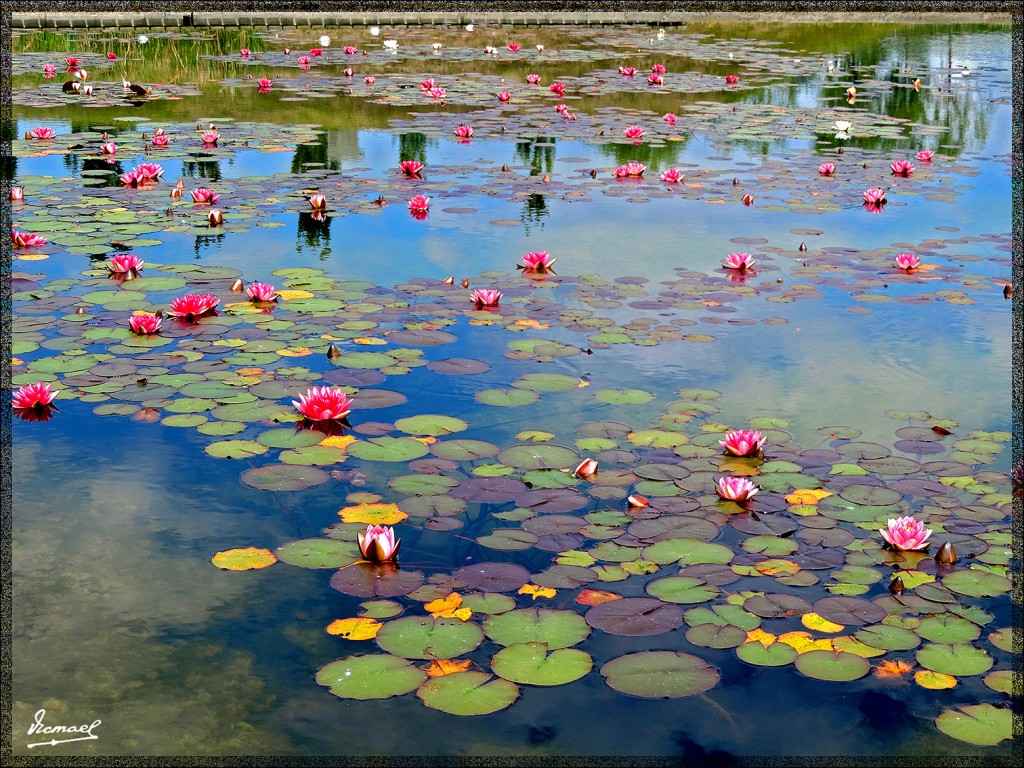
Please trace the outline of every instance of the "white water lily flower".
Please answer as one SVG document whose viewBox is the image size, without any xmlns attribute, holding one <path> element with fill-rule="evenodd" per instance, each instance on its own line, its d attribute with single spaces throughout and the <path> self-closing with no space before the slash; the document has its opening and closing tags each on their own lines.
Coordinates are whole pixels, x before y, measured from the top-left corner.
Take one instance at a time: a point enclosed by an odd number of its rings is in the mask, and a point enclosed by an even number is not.
<svg viewBox="0 0 1024 768">
<path fill-rule="evenodd" d="M 465 28 L 467 32 L 471 32 L 474 31 L 475 26 L 472 24 L 466 24 Z"/>
<path fill-rule="evenodd" d="M 851 122 L 842 120 L 838 120 L 834 122 L 835 129 L 839 132 L 848 132 L 852 126 Z"/>
<path fill-rule="evenodd" d="M 137 38 L 138 43 L 143 44 L 147 43 L 149 40 L 148 36 L 144 35 L 145 34 L 140 34 Z"/>
<path fill-rule="evenodd" d="M 393 50 L 391 51 L 397 50 L 398 46 L 398 41 L 393 39 L 383 40 L 383 45 L 386 49 Z"/>
<path fill-rule="evenodd" d="M 442 43 L 436 42 L 432 44 L 432 47 L 435 52 L 439 51 L 442 47 Z"/>
<path fill-rule="evenodd" d="M 495 54 L 498 50 L 494 47 L 489 45 L 485 47 L 484 52 L 487 54 Z"/>
<path fill-rule="evenodd" d="M 658 33 L 657 34 L 657 38 L 660 40 L 665 38 L 666 33 L 664 29 L 659 29 Z"/>
<path fill-rule="evenodd" d="M 380 34 L 381 30 L 379 26 L 371 26 L 368 31 L 371 36 L 377 36 Z"/>
<path fill-rule="evenodd" d="M 319 44 L 323 47 L 328 47 L 331 42 L 330 36 L 326 35 L 322 35 L 319 39 Z"/>
<path fill-rule="evenodd" d="M 536 45 L 536 48 L 539 53 L 543 53 L 544 49 L 544 45 L 540 44 Z"/>
</svg>

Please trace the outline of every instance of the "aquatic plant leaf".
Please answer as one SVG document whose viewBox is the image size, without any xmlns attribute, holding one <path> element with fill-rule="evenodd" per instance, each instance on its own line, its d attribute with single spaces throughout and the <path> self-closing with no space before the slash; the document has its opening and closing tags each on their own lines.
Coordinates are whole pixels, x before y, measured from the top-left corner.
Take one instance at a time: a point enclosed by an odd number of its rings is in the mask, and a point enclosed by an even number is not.
<svg viewBox="0 0 1024 768">
<path fill-rule="evenodd" d="M 914 680 L 917 685 L 928 690 L 945 690 L 956 687 L 958 683 L 957 678 L 953 676 L 928 670 L 918 670 L 914 675 Z"/>
<path fill-rule="evenodd" d="M 936 643 L 954 644 L 969 643 L 978 638 L 982 632 L 979 626 L 963 618 L 946 613 L 922 618 L 920 626 L 915 630 L 916 634 L 925 639 Z"/>
<path fill-rule="evenodd" d="M 384 651 L 403 657 L 420 659 L 451 658 L 473 651 L 484 639 L 484 632 L 478 624 L 453 618 L 440 618 L 417 616 L 397 618 L 389 622 L 377 633 L 376 642 Z"/>
<path fill-rule="evenodd" d="M 1013 736 L 1012 711 L 1008 708 L 1001 708 L 986 703 L 973 705 L 963 705 L 943 711 L 935 720 L 936 726 L 944 733 L 953 738 L 972 744 L 984 746 L 992 746 Z"/>
<path fill-rule="evenodd" d="M 408 518 L 408 514 L 399 509 L 397 505 L 385 503 L 362 503 L 340 509 L 338 513 L 344 523 L 365 523 L 369 525 L 393 525 L 403 521 Z"/>
<path fill-rule="evenodd" d="M 331 587 L 345 594 L 366 598 L 389 598 L 407 594 L 423 585 L 424 577 L 422 572 L 401 570 L 390 563 L 381 564 L 358 562 L 333 573 L 330 582 Z"/>
<path fill-rule="evenodd" d="M 454 573 L 454 578 L 469 588 L 485 592 L 509 592 L 514 591 L 530 580 L 531 573 L 521 566 L 512 563 L 487 562 L 471 564 L 457 569 Z"/>
<path fill-rule="evenodd" d="M 332 662 L 319 669 L 316 675 L 316 683 L 328 687 L 333 694 L 342 698 L 362 700 L 384 699 L 405 694 L 417 688 L 427 677 L 426 673 L 416 668 L 409 660 L 392 655 L 378 654 L 360 654 Z"/>
<path fill-rule="evenodd" d="M 279 560 L 287 564 L 305 568 L 341 568 L 357 562 L 361 556 L 356 542 L 324 538 L 313 538 L 286 543 L 277 549 L 276 554 Z"/>
<path fill-rule="evenodd" d="M 399 419 L 395 423 L 396 428 L 411 435 L 432 436 L 450 435 L 467 429 L 469 425 L 464 421 L 454 417 L 439 415 L 420 415 Z"/>
<path fill-rule="evenodd" d="M 613 635 L 640 636 L 661 634 L 681 626 L 683 622 L 683 613 L 681 607 L 650 598 L 625 598 L 592 606 L 583 617 L 589 625 Z"/>
<path fill-rule="evenodd" d="M 349 455 L 368 461 L 393 462 L 405 462 L 422 457 L 428 453 L 428 447 L 420 441 L 406 437 L 378 437 L 367 440 L 358 440 L 348 446 L 347 451 Z"/>
<path fill-rule="evenodd" d="M 794 663 L 797 669 L 806 676 L 821 680 L 837 682 L 844 682 L 858 679 L 868 674 L 871 668 L 870 663 L 864 658 L 858 655 L 841 651 L 820 650 L 799 654 Z"/>
<path fill-rule="evenodd" d="M 645 587 L 645 591 L 652 596 L 669 603 L 691 604 L 705 602 L 714 598 L 719 594 L 719 590 L 702 579 L 682 576 L 671 576 L 649 582 Z"/>
<path fill-rule="evenodd" d="M 293 491 L 300 490 L 325 483 L 331 477 L 325 472 L 315 467 L 296 465 L 277 464 L 246 470 L 241 476 L 241 483 L 261 490 L 280 491 Z"/>
<path fill-rule="evenodd" d="M 1006 593 L 1011 589 L 1011 582 L 1003 576 L 974 568 L 957 570 L 942 578 L 941 584 L 955 593 L 973 597 L 989 597 Z"/>
<path fill-rule="evenodd" d="M 571 648 L 562 648 L 549 652 L 546 644 L 537 642 L 512 643 L 496 653 L 491 662 L 492 670 L 501 677 L 515 683 L 545 686 L 563 685 L 579 679 L 587 674 L 593 667 L 592 658 L 586 652 Z"/>
<path fill-rule="evenodd" d="M 574 611 L 537 608 L 526 608 L 489 616 L 483 624 L 484 631 L 490 639 L 501 645 L 536 642 L 545 644 L 549 650 L 569 647 L 583 641 L 590 633 L 590 628 L 581 616 Z"/>
<path fill-rule="evenodd" d="M 720 674 L 718 670 L 699 657 L 675 651 L 643 651 L 625 655 L 612 660 L 603 665 L 600 671 L 609 686 L 623 693 L 646 698 L 675 698 L 698 695 L 714 687 L 720 681 Z"/>
<path fill-rule="evenodd" d="M 252 547 L 221 551 L 214 555 L 211 562 L 219 568 L 226 570 L 239 571 L 264 568 L 274 564 L 278 559 L 270 550 Z"/>
<path fill-rule="evenodd" d="M 340 636 L 344 639 L 356 641 L 373 639 L 384 625 L 375 619 L 361 617 L 334 620 L 325 628 L 328 634 Z"/>
<path fill-rule="evenodd" d="M 937 643 L 924 645 L 917 651 L 916 656 L 918 662 L 922 667 L 936 672 L 958 676 L 980 675 L 986 672 L 993 666 L 994 662 L 991 656 L 983 650 L 967 644 L 949 644 Z"/>
<path fill-rule="evenodd" d="M 508 707 L 518 698 L 519 690 L 515 684 L 501 678 L 496 678 L 484 672 L 464 671 L 430 679 L 418 688 L 417 695 L 427 706 L 450 714 L 463 716 L 484 715 L 499 711 Z"/>
</svg>

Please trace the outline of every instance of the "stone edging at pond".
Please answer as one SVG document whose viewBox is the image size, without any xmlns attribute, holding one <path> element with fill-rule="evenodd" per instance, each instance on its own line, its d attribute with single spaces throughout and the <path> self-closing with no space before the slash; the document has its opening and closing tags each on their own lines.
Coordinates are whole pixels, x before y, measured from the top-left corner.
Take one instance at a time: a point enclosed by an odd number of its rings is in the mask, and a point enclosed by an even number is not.
<svg viewBox="0 0 1024 768">
<path fill-rule="evenodd" d="M 11 19 L 12 29 L 92 28 L 113 27 L 144 28 L 286 26 L 321 27 L 372 25 L 400 26 L 425 25 L 499 24 L 523 26 L 559 25 L 645 25 L 677 26 L 710 20 L 713 13 L 687 11 L 632 13 L 602 11 L 504 12 L 500 11 L 390 12 L 363 10 L 359 11 L 313 12 L 268 11 L 264 12 L 229 11 L 223 12 L 115 12 L 101 13 L 13 12 Z M 766 22 L 796 22 L 819 23 L 831 21 L 869 23 L 968 23 L 1011 24 L 1011 14 L 992 10 L 969 13 L 929 12 L 851 13 L 820 12 L 770 13 L 714 12 L 713 17 L 716 22 L 747 21 L 753 18 Z"/>
</svg>

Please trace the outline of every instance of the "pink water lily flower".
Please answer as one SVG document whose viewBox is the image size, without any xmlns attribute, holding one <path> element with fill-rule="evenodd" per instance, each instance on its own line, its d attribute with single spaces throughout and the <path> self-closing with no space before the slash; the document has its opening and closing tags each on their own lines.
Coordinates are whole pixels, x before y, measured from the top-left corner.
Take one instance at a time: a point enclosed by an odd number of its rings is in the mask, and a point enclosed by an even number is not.
<svg viewBox="0 0 1024 768">
<path fill-rule="evenodd" d="M 721 477 L 716 484 L 716 492 L 720 498 L 739 502 L 748 500 L 759 491 L 755 483 L 744 477 L 730 477 Z"/>
<path fill-rule="evenodd" d="M 887 529 L 879 529 L 880 534 L 887 543 L 896 550 L 918 550 L 927 548 L 932 530 L 925 528 L 923 522 L 915 520 L 912 516 L 887 519 Z"/>
<path fill-rule="evenodd" d="M 43 71 L 44 77 L 49 78 L 55 77 L 56 73 L 56 67 L 53 63 L 48 63 L 43 65 Z"/>
<path fill-rule="evenodd" d="M 211 294 L 186 294 L 171 301 L 169 308 L 169 315 L 192 321 L 213 312 L 219 303 L 219 299 Z"/>
<path fill-rule="evenodd" d="M 545 252 L 527 252 L 522 255 L 522 265 L 516 265 L 520 269 L 531 270 L 539 272 L 545 272 L 550 270 L 552 265 L 557 259 L 551 258 L 549 253 Z"/>
<path fill-rule="evenodd" d="M 581 478 L 588 478 L 597 472 L 599 466 L 597 460 L 589 457 L 582 460 L 575 468 L 572 473 L 575 476 Z"/>
<path fill-rule="evenodd" d="M 317 57 L 321 56 L 323 54 L 323 50 L 320 48 L 312 48 L 309 52 L 312 56 Z"/>
<path fill-rule="evenodd" d="M 306 55 L 299 55 L 296 60 L 297 64 L 301 66 L 309 66 L 311 62 L 311 58 Z"/>
<path fill-rule="evenodd" d="M 864 191 L 862 196 L 865 203 L 877 206 L 883 204 L 886 200 L 886 194 L 884 190 L 880 188 L 871 188 Z"/>
<path fill-rule="evenodd" d="M 497 92 L 497 96 L 501 102 L 509 102 L 511 97 L 511 93 L 507 91 Z"/>
<path fill-rule="evenodd" d="M 632 177 L 642 177 L 646 169 L 645 165 L 637 161 L 630 161 L 624 165 L 618 166 L 615 170 L 615 176 L 619 178 Z"/>
<path fill-rule="evenodd" d="M 625 137 L 629 139 L 642 139 L 645 134 L 644 130 L 640 126 L 635 125 L 625 128 L 624 133 Z"/>
<path fill-rule="evenodd" d="M 751 430 L 726 431 L 725 440 L 719 442 L 728 454 L 741 457 L 756 455 L 760 451 L 766 439 L 760 431 Z"/>
<path fill-rule="evenodd" d="M 117 145 L 113 142 L 108 142 L 101 144 L 100 148 L 103 154 L 115 154 L 117 151 Z"/>
<path fill-rule="evenodd" d="M 409 200 L 408 207 L 411 211 L 427 211 L 429 207 L 430 198 L 422 195 L 416 195 Z"/>
<path fill-rule="evenodd" d="M 899 253 L 895 259 L 894 266 L 909 273 L 918 269 L 921 265 L 920 258 L 914 254 L 910 253 Z"/>
<path fill-rule="evenodd" d="M 356 46 L 348 45 L 343 47 L 344 53 L 348 55 L 352 55 L 358 52 L 358 48 Z"/>
<path fill-rule="evenodd" d="M 18 388 L 12 394 L 12 408 L 17 411 L 45 408 L 53 402 L 59 392 L 52 389 L 50 384 L 43 382 L 38 382 Z"/>
<path fill-rule="evenodd" d="M 925 149 L 918 152 L 916 156 L 917 159 L 922 162 L 930 162 L 934 154 L 932 150 Z"/>
<path fill-rule="evenodd" d="M 344 418 L 351 411 L 352 401 L 344 391 L 335 387 L 324 386 L 310 388 L 305 395 L 299 395 L 299 401 L 291 401 L 297 410 L 304 416 L 312 421 L 336 420 Z"/>
<path fill-rule="evenodd" d="M 79 59 L 75 57 L 66 57 L 66 64 L 69 70 L 69 71 L 77 68 L 79 63 Z"/>
<path fill-rule="evenodd" d="M 164 173 L 163 167 L 158 164 L 150 163 L 143 163 L 136 166 L 133 170 L 141 177 L 147 180 L 158 180 Z"/>
<path fill-rule="evenodd" d="M 216 145 L 220 137 L 220 134 L 214 131 L 208 131 L 203 133 L 201 137 L 205 145 Z"/>
<path fill-rule="evenodd" d="M 664 84 L 664 79 L 661 75 L 657 74 L 652 74 L 648 76 L 648 84 L 651 86 L 661 85 Z"/>
<path fill-rule="evenodd" d="M 260 282 L 253 282 L 244 290 L 252 302 L 269 302 L 273 301 L 276 294 L 275 286 Z"/>
<path fill-rule="evenodd" d="M 214 204 L 219 200 L 219 194 L 208 188 L 199 188 L 190 191 L 191 197 L 195 203 Z"/>
<path fill-rule="evenodd" d="M 439 87 L 435 87 L 426 92 L 429 97 L 436 99 L 442 99 L 446 97 L 446 90 Z"/>
<path fill-rule="evenodd" d="M 651 68 L 651 72 L 658 75 L 662 75 L 666 73 L 666 67 L 662 64 L 654 64 Z"/>
<path fill-rule="evenodd" d="M 127 187 L 137 187 L 143 184 L 146 178 L 142 176 L 133 169 L 124 173 L 119 177 L 122 184 Z"/>
<path fill-rule="evenodd" d="M 424 167 L 424 164 L 415 160 L 403 160 L 399 162 L 400 169 L 408 176 L 418 176 Z"/>
<path fill-rule="evenodd" d="M 112 273 L 119 274 L 129 274 L 137 276 L 144 264 L 144 260 L 132 253 L 121 253 L 113 255 L 107 263 L 108 268 Z"/>
<path fill-rule="evenodd" d="M 348 67 L 343 70 L 343 74 L 347 77 L 353 77 L 354 73 L 354 70 L 350 67 Z"/>
<path fill-rule="evenodd" d="M 636 68 L 632 67 L 626 67 L 620 66 L 618 69 L 619 74 L 627 77 L 631 77 L 635 76 L 637 72 Z"/>
<path fill-rule="evenodd" d="M 17 230 L 12 227 L 11 231 L 12 245 L 16 248 L 41 246 L 47 244 L 47 240 L 42 236 Z"/>
<path fill-rule="evenodd" d="M 477 289 L 471 294 L 470 299 L 478 308 L 497 306 L 503 294 L 499 291 L 494 289 Z"/>
<path fill-rule="evenodd" d="M 425 92 L 429 91 L 437 86 L 437 83 L 435 79 L 431 77 L 421 82 L 420 86 L 420 90 Z"/>
<path fill-rule="evenodd" d="M 507 49 L 511 52 L 516 52 L 520 50 L 520 44 L 512 42 L 507 45 Z"/>
<path fill-rule="evenodd" d="M 540 83 L 540 76 L 537 74 L 527 74 L 525 79 L 527 83 L 535 85 Z"/>
<path fill-rule="evenodd" d="M 367 84 L 373 84 L 375 81 L 375 76 L 370 75 L 364 77 L 364 82 Z"/>
<path fill-rule="evenodd" d="M 240 48 L 240 53 L 242 57 L 248 57 L 252 54 L 251 53 L 250 49 L 246 48 Z"/>
<path fill-rule="evenodd" d="M 211 227 L 221 226 L 224 221 L 223 213 L 218 209 L 210 209 L 207 215 L 208 221 Z"/>
<path fill-rule="evenodd" d="M 143 314 L 133 315 L 129 320 L 129 324 L 132 332 L 139 335 L 155 334 L 159 329 L 162 323 L 162 318 L 154 314 L 144 313 Z"/>
<path fill-rule="evenodd" d="M 824 163 L 817 168 L 819 175 L 826 176 L 833 176 L 836 170 L 836 166 L 832 163 Z"/>
<path fill-rule="evenodd" d="M 660 178 L 662 182 L 673 183 L 678 183 L 682 182 L 684 178 L 684 174 L 676 168 L 669 168 L 661 174 Z"/>
<path fill-rule="evenodd" d="M 899 160 L 892 163 L 890 166 L 893 175 L 905 177 L 909 177 L 916 168 L 909 161 Z"/>
<path fill-rule="evenodd" d="M 725 82 L 728 84 L 735 84 L 739 81 L 739 77 L 735 75 L 727 75 L 725 78 Z"/>
<path fill-rule="evenodd" d="M 747 253 L 731 253 L 722 262 L 724 268 L 742 271 L 751 270 L 756 263 L 756 259 L 753 259 L 751 255 Z"/>
<path fill-rule="evenodd" d="M 266 78 L 261 78 L 258 80 L 259 92 L 266 92 L 270 90 L 273 83 L 272 79 Z"/>
<path fill-rule="evenodd" d="M 564 96 L 565 88 L 564 84 L 556 81 L 552 83 L 549 87 L 549 91 L 559 96 L 560 97 Z"/>
<path fill-rule="evenodd" d="M 671 125 L 675 125 L 678 119 L 678 115 L 674 113 L 667 113 L 663 115 L 663 119 L 667 124 Z"/>
<path fill-rule="evenodd" d="M 454 135 L 459 138 L 465 141 L 471 139 L 473 135 L 473 128 L 468 125 L 459 125 L 454 130 Z"/>
<path fill-rule="evenodd" d="M 322 194 L 318 193 L 310 196 L 309 203 L 313 210 L 326 210 L 327 206 L 327 198 Z"/>
<path fill-rule="evenodd" d="M 169 136 L 165 134 L 160 133 L 153 136 L 151 140 L 152 145 L 156 147 L 166 147 L 169 142 Z"/>
<path fill-rule="evenodd" d="M 107 59 L 111 61 L 117 60 L 118 56 L 115 52 L 111 51 L 109 51 L 106 55 Z"/>
<path fill-rule="evenodd" d="M 47 140 L 52 138 L 56 135 L 56 131 L 52 128 L 46 127 L 37 127 L 30 132 L 30 137 L 36 139 Z"/>
<path fill-rule="evenodd" d="M 385 562 L 392 561 L 396 558 L 400 545 L 401 540 L 395 538 L 394 530 L 390 526 L 378 525 L 368 525 L 365 534 L 361 532 L 357 533 L 358 544 L 362 557 L 366 560 L 374 562 Z"/>
<path fill-rule="evenodd" d="M 12 186 L 9 195 L 10 200 L 15 201 L 20 201 L 24 199 L 24 188 L 19 186 Z"/>
<path fill-rule="evenodd" d="M 553 108 L 556 112 L 564 116 L 568 111 L 567 105 L 563 103 L 559 103 Z"/>
</svg>

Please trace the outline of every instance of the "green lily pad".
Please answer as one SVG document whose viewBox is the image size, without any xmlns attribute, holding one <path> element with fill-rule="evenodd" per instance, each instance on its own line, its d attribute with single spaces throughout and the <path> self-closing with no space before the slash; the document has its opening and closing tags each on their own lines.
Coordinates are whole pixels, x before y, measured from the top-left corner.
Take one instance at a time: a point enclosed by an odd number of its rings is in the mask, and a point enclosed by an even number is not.
<svg viewBox="0 0 1024 768">
<path fill-rule="evenodd" d="M 362 700 L 390 698 L 408 693 L 420 686 L 427 677 L 427 673 L 419 669 L 407 659 L 392 655 L 374 654 L 361 654 L 332 662 L 319 669 L 316 675 L 316 682 L 329 688 L 332 693 L 342 698 Z"/>
<path fill-rule="evenodd" d="M 619 390 L 610 389 L 599 391 L 595 393 L 595 398 L 602 402 L 612 404 L 641 404 L 649 402 L 655 397 L 652 393 L 638 389 L 625 389 Z"/>
<path fill-rule="evenodd" d="M 500 614 L 514 609 L 516 605 L 515 597 L 498 593 L 474 593 L 464 596 L 462 606 L 471 609 L 474 613 L 489 614 Z"/>
<path fill-rule="evenodd" d="M 578 388 L 580 384 L 580 378 L 562 374 L 546 373 L 528 373 L 511 383 L 511 387 L 541 392 L 546 391 L 568 391 Z"/>
<path fill-rule="evenodd" d="M 920 665 L 935 672 L 957 676 L 979 675 L 988 671 L 994 663 L 993 658 L 983 650 L 970 645 L 962 644 L 930 644 L 924 646 L 917 651 L 916 658 Z"/>
<path fill-rule="evenodd" d="M 557 649 L 548 654 L 548 647 L 544 643 L 531 642 L 511 644 L 496 653 L 491 662 L 492 670 L 501 677 L 515 683 L 549 686 L 566 684 L 582 678 L 592 669 L 593 661 L 589 654 L 581 650 L 570 648 Z"/>
<path fill-rule="evenodd" d="M 724 649 L 738 647 L 746 641 L 747 633 L 738 627 L 729 624 L 721 625 L 713 623 L 705 623 L 695 626 L 691 626 L 685 634 L 686 640 L 695 645 L 718 649 Z"/>
<path fill-rule="evenodd" d="M 736 654 L 742 661 L 757 666 L 775 667 L 788 665 L 794 661 L 798 655 L 796 649 L 786 643 L 774 642 L 766 648 L 760 641 L 750 641 L 737 647 Z"/>
<path fill-rule="evenodd" d="M 972 744 L 984 746 L 992 746 L 1013 737 L 1013 714 L 1011 708 L 999 708 L 987 703 L 975 705 L 965 705 L 945 710 L 934 720 L 938 729 L 950 737 Z"/>
<path fill-rule="evenodd" d="M 907 629 L 883 624 L 878 624 L 859 629 L 854 636 L 859 641 L 869 646 L 889 651 L 902 651 L 914 649 L 920 644 L 920 639 L 917 634 Z"/>
<path fill-rule="evenodd" d="M 433 618 L 429 616 L 411 616 L 393 620 L 385 624 L 376 636 L 376 642 L 386 652 L 407 658 L 426 659 L 450 659 L 474 650 L 484 640 L 484 631 L 478 624 L 457 619 Z"/>
<path fill-rule="evenodd" d="M 324 538 L 315 538 L 288 542 L 277 549 L 276 554 L 278 560 L 290 565 L 311 569 L 342 568 L 362 559 L 358 547 L 354 542 Z"/>
<path fill-rule="evenodd" d="M 983 680 L 984 684 L 991 689 L 1007 695 L 1012 695 L 1013 691 L 1013 672 L 1006 670 L 990 672 Z"/>
<path fill-rule="evenodd" d="M 370 461 L 393 462 L 406 462 L 423 456 L 428 453 L 428 447 L 420 441 L 409 438 L 393 437 L 380 437 L 367 440 L 361 440 L 351 443 L 346 450 L 351 456 Z"/>
<path fill-rule="evenodd" d="M 307 447 L 317 444 L 323 439 L 323 435 L 313 430 L 296 430 L 292 428 L 279 428 L 265 431 L 256 437 L 256 442 L 271 448 L 287 449 Z"/>
<path fill-rule="evenodd" d="M 650 429 L 648 430 L 638 430 L 630 433 L 627 438 L 631 444 L 639 446 L 657 448 L 674 448 L 688 442 L 687 436 L 681 433 Z"/>
<path fill-rule="evenodd" d="M 947 643 L 951 644 L 970 643 L 981 635 L 981 628 L 966 619 L 946 613 L 924 617 L 916 631 L 919 636 L 927 640 L 937 643 Z"/>
<path fill-rule="evenodd" d="M 446 440 L 437 442 L 430 447 L 430 452 L 441 458 L 456 461 L 472 461 L 483 458 L 488 458 L 498 455 L 500 448 L 496 445 L 485 441 L 461 438 L 463 439 Z"/>
<path fill-rule="evenodd" d="M 498 461 L 505 465 L 520 469 L 530 470 L 572 468 L 579 462 L 579 456 L 573 449 L 558 445 L 544 444 L 525 444 L 511 447 L 502 451 L 498 455 Z"/>
<path fill-rule="evenodd" d="M 465 421 L 452 417 L 440 415 L 419 415 L 412 417 L 398 419 L 395 423 L 396 428 L 411 435 L 424 436 L 439 436 L 448 435 L 463 431 L 469 426 Z"/>
<path fill-rule="evenodd" d="M 644 651 L 625 655 L 612 660 L 603 665 L 600 671 L 609 686 L 620 692 L 646 698 L 677 698 L 702 694 L 717 685 L 720 679 L 718 670 L 699 657 L 675 651 Z"/>
<path fill-rule="evenodd" d="M 388 486 L 400 493 L 412 496 L 422 496 L 444 494 L 460 483 L 457 479 L 441 475 L 433 475 L 413 474 L 396 477 L 388 481 Z"/>
<path fill-rule="evenodd" d="M 242 459 L 253 457 L 267 452 L 268 448 L 253 440 L 226 440 L 213 443 L 205 447 L 205 452 L 210 455 L 221 458 Z"/>
<path fill-rule="evenodd" d="M 401 615 L 404 611 L 403 606 L 395 601 L 387 600 L 370 600 L 362 603 L 359 616 L 365 618 L 370 618 L 378 620 L 392 618 Z"/>
<path fill-rule="evenodd" d="M 241 476 L 241 483 L 260 490 L 281 491 L 293 491 L 300 490 L 325 483 L 330 477 L 326 472 L 315 467 L 298 465 L 275 464 L 246 470 Z"/>
<path fill-rule="evenodd" d="M 644 590 L 649 594 L 666 602 L 684 604 L 701 603 L 715 598 L 720 593 L 717 588 L 698 578 L 678 576 L 672 576 L 649 582 Z"/>
<path fill-rule="evenodd" d="M 1009 628 L 1004 628 L 989 634 L 989 639 L 995 647 L 1007 652 L 1013 652 L 1012 641 L 1012 630 Z"/>
<path fill-rule="evenodd" d="M 1008 592 L 1012 585 L 1008 579 L 1000 575 L 976 569 L 968 568 L 955 571 L 942 579 L 942 585 L 953 592 L 972 597 L 986 597 L 999 595 Z"/>
<path fill-rule="evenodd" d="M 514 389 L 487 389 L 477 392 L 474 396 L 476 400 L 482 404 L 501 407 L 516 407 L 525 406 L 537 401 L 540 397 L 534 390 Z"/>
<path fill-rule="evenodd" d="M 518 698 L 519 688 L 513 683 L 483 672 L 466 671 L 433 678 L 422 684 L 417 692 L 417 696 L 429 707 L 451 714 L 465 716 L 484 715 L 499 711 L 508 707 Z"/>
<path fill-rule="evenodd" d="M 844 682 L 858 679 L 868 674 L 871 667 L 867 659 L 856 654 L 840 651 L 816 650 L 797 655 L 795 665 L 800 672 L 809 677 L 821 680 L 837 682 Z"/>
<path fill-rule="evenodd" d="M 708 564 L 729 564 L 735 555 L 730 548 L 721 544 L 711 543 L 696 539 L 684 538 L 675 538 L 653 543 L 641 551 L 641 555 L 644 559 L 661 564 L 666 564 L 675 562 L 681 565 Z"/>
<path fill-rule="evenodd" d="M 584 640 L 590 633 L 590 628 L 579 614 L 570 610 L 554 610 L 535 608 L 526 608 L 490 616 L 484 621 L 483 630 L 490 639 L 499 644 L 507 646 L 517 643 L 543 643 L 551 650 L 570 647 Z"/>
</svg>

